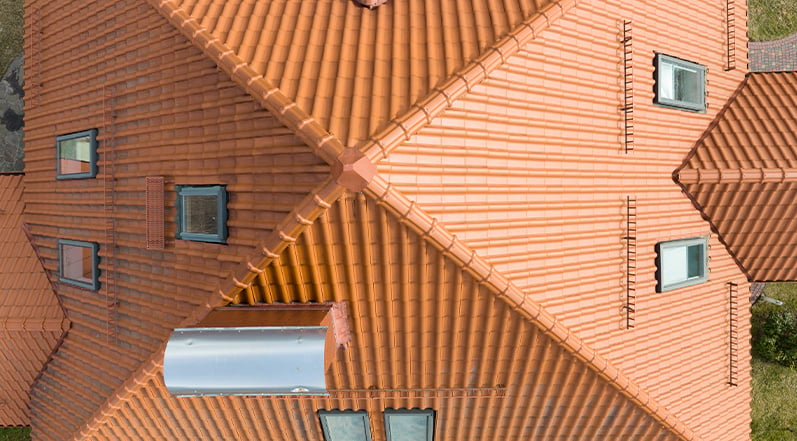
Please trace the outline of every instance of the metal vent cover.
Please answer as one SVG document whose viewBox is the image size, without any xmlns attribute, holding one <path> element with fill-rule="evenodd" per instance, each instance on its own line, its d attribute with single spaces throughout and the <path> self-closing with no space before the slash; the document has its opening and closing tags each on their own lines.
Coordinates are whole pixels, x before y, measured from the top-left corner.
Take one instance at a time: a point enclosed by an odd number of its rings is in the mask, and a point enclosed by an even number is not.
<svg viewBox="0 0 797 441">
<path fill-rule="evenodd" d="M 146 223 L 146 249 L 153 250 L 164 250 L 164 177 L 145 177 L 146 189 L 145 213 Z"/>
<path fill-rule="evenodd" d="M 176 329 L 167 344 L 164 356 L 164 381 L 169 392 L 176 396 L 251 395 L 326 395 L 324 354 L 327 326 L 301 326 L 297 327 L 240 327 L 184 328 Z"/>
</svg>

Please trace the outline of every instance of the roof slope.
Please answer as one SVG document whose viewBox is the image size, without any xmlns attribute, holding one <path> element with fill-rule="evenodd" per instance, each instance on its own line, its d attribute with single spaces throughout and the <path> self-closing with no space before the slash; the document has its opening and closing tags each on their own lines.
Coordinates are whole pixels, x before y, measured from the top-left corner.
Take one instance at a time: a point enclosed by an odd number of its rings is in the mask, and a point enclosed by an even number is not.
<svg viewBox="0 0 797 441">
<path fill-rule="evenodd" d="M 300 107 L 269 81 L 257 76 L 257 72 L 235 52 L 221 42 L 223 38 L 210 33 L 195 17 L 191 17 L 173 1 L 167 0 L 160 1 L 150 0 L 161 12 L 237 82 L 269 109 L 280 115 L 288 114 L 287 120 L 305 117 L 294 124 L 289 121 L 285 124 L 299 131 L 318 123 L 318 118 L 296 112 Z M 233 277 L 223 288 L 222 297 L 225 301 L 242 295 L 253 288 L 253 282 L 279 253 L 296 241 L 296 237 L 322 213 L 329 207 L 330 203 L 336 199 L 342 188 L 331 183 L 317 188 L 281 225 L 279 229 L 264 241 L 262 249 L 264 257 L 258 261 L 243 260 L 248 270 L 240 277 Z M 443 106 L 437 106 L 435 112 L 427 112 L 423 105 L 417 105 L 401 117 L 402 121 L 411 112 L 412 117 L 403 122 L 391 121 L 401 130 L 393 130 L 383 137 L 382 131 L 375 141 L 382 148 L 383 143 L 394 148 L 400 142 L 400 138 L 410 137 L 456 99 L 465 94 L 506 59 L 500 49 L 494 48 L 490 63 L 477 66 L 471 64 L 473 76 L 465 75 L 451 77 L 453 84 L 457 90 L 452 99 L 445 91 L 450 91 L 446 86 L 434 91 L 443 95 Z M 506 298 L 513 307 L 531 315 L 530 320 L 544 327 L 550 325 L 556 328 L 558 338 L 567 342 L 571 351 L 578 352 L 582 350 L 594 355 L 593 351 L 585 346 L 564 327 L 538 305 L 526 297 L 509 283 L 495 293 L 506 297 L 510 291 L 512 295 Z M 478 270 L 470 269 L 492 284 L 494 279 L 507 282 L 506 278 L 496 269 L 479 258 L 471 249 L 469 255 L 459 263 L 467 266 L 478 263 Z M 646 409 L 655 417 L 663 419 L 676 432 L 690 432 L 681 423 L 663 408 L 655 407 Z M 455 245 L 444 228 L 432 222 L 431 226 L 415 226 L 427 236 L 433 230 L 450 240 L 436 243 L 448 251 Z M 500 42 L 511 46 L 514 39 L 514 53 L 526 42 L 539 33 L 533 25 L 525 28 L 532 37 L 516 38 L 512 33 Z M 391 206 L 395 201 L 400 207 L 395 210 L 407 217 L 406 206 L 388 196 L 384 186 L 372 187 L 381 202 Z M 318 136 L 319 142 L 313 142 L 312 135 L 303 137 L 313 149 L 337 140 L 334 133 Z M 586 357 L 593 368 L 601 370 L 611 365 L 596 362 L 594 358 Z M 545 28 L 552 20 L 543 14 L 538 14 L 534 17 L 546 22 Z M 614 367 L 610 367 L 623 381 L 629 381 Z M 378 156 L 371 154 L 377 149 L 369 148 L 367 155 L 371 158 Z M 578 348 L 571 346 L 572 340 L 578 341 Z M 351 145 L 347 139 L 337 145 Z M 559 5 L 559 15 L 567 9 Z M 622 384 L 615 383 L 616 388 L 625 389 Z M 638 386 L 633 386 L 635 392 L 642 392 Z M 431 220 L 425 213 L 419 217 Z M 324 154 L 325 159 L 329 160 L 330 154 Z"/>
<path fill-rule="evenodd" d="M 756 73 L 749 76 L 673 175 L 709 221 L 752 280 L 759 281 L 797 280 L 797 229 L 793 221 L 796 211 L 793 201 L 797 194 L 797 78 L 797 73 Z"/>
<path fill-rule="evenodd" d="M 261 76 L 348 146 L 353 147 L 370 136 L 391 119 L 398 116 L 461 68 L 480 55 L 491 45 L 525 20 L 555 1 L 547 0 L 532 0 L 440 2 L 436 0 L 413 0 L 391 1 L 373 10 L 357 6 L 353 1 L 333 0 L 311 1 L 270 0 L 266 1 L 242 0 L 165 0 L 158 2 L 189 16 L 224 47 L 223 52 L 231 51 L 257 75 Z"/>
<path fill-rule="evenodd" d="M 0 175 L 0 239 L 0 291 L 0 351 L 3 367 L 0 371 L 0 425 L 30 425 L 28 391 L 68 325 L 67 321 L 49 282 L 43 268 L 22 228 L 22 214 L 25 203 L 22 199 L 23 175 Z"/>
<path fill-rule="evenodd" d="M 597 384 L 606 384 L 609 394 L 631 404 L 628 416 L 640 409 L 662 424 L 669 433 L 661 436 L 681 435 L 685 438 L 698 438 L 665 408 L 655 403 L 641 388 L 573 334 L 537 303 L 526 296 L 497 270 L 481 258 L 471 249 L 456 241 L 448 232 L 405 198 L 385 184 L 384 180 L 375 179 L 369 194 L 377 198 L 377 204 L 385 204 L 399 223 L 406 223 L 415 234 L 429 243 L 442 254 L 450 256 L 457 266 L 474 279 L 476 286 L 484 285 L 489 292 L 490 299 L 501 298 L 514 310 L 525 316 L 524 325 L 531 328 L 541 336 L 541 340 L 549 341 L 559 355 L 555 356 L 556 362 L 567 364 L 570 359 L 585 372 L 587 376 Z M 238 278 L 231 276 L 223 286 L 222 298 L 226 301 L 242 297 L 244 292 L 253 288 L 253 282 L 277 259 L 281 259 L 282 253 L 298 240 L 302 232 L 314 227 L 315 220 L 329 208 L 342 192 L 342 188 L 328 180 L 314 190 L 272 231 L 268 233 L 261 249 L 263 255 L 254 257 L 241 255 L 242 266 L 236 275 L 245 274 Z M 271 84 L 258 75 L 248 61 L 230 66 L 230 60 L 237 58 L 236 62 L 242 60 L 241 56 L 219 41 L 227 41 L 227 35 L 210 34 L 217 40 L 210 40 L 196 18 L 175 17 L 186 11 L 167 8 L 163 5 L 175 6 L 175 1 L 163 0 L 159 10 L 191 38 L 197 37 L 191 42 L 203 48 L 206 55 L 212 53 L 217 56 L 210 56 L 227 72 L 250 93 L 258 86 L 260 91 L 255 98 L 262 102 L 270 97 L 277 97 L 283 101 L 275 113 L 278 118 L 299 108 L 290 99 L 282 100 L 284 93 L 278 89 L 265 88 Z M 150 388 L 145 390 L 140 400 L 136 394 L 140 391 L 136 384 L 152 383 L 153 366 L 157 366 L 157 352 L 141 367 L 98 408 L 96 400 L 79 410 L 77 418 L 70 416 L 69 431 L 61 433 L 73 433 L 79 423 L 85 421 L 78 435 L 91 431 L 101 425 L 118 409 L 121 402 L 132 399 L 134 403 L 145 403 L 153 396 Z M 199 304 L 186 320 L 198 320 L 207 309 L 221 300 L 217 296 L 208 299 L 208 304 Z M 61 422 L 57 421 L 40 421 L 51 430 L 48 436 L 56 438 Z M 206 2 L 201 5 L 215 5 L 218 18 L 223 19 L 226 2 Z M 352 140 L 356 140 L 344 124 L 341 129 L 343 144 L 350 145 Z M 332 127 L 335 113 L 330 111 L 328 117 L 319 117 L 330 130 L 337 133 Z M 256 7 L 253 2 L 240 3 L 230 2 L 230 9 Z M 125 421 L 136 421 L 141 413 L 140 407 L 135 407 Z M 280 33 L 273 26 L 260 31 L 264 38 Z M 305 125 L 306 119 L 288 126 L 295 129 L 313 125 L 314 121 Z M 354 86 L 340 88 L 343 97 L 360 95 L 351 95 Z M 341 111 L 347 114 L 360 110 L 353 105 L 351 109 L 345 108 Z M 474 84 L 463 78 L 463 89 L 468 89 Z M 284 260 L 291 261 L 297 256 L 289 252 Z M 42 391 L 42 403 L 49 398 L 47 391 Z M 296 18 L 298 24 L 298 16 L 279 13 L 279 17 L 287 16 Z M 359 283 L 358 288 L 370 287 L 370 283 Z M 360 269 L 366 269 L 366 281 L 369 265 L 361 264 Z M 76 361 L 65 357 L 64 365 Z M 481 10 L 482 18 L 488 15 L 489 10 Z M 161 403 L 165 402 L 157 397 L 150 402 Z M 631 416 L 628 420 L 632 426 L 637 420 Z M 278 271 L 276 277 L 285 276 L 286 272 Z M 480 66 L 481 73 L 488 72 L 487 67 Z M 350 259 L 355 255 L 343 255 L 343 260 Z M 497 65 L 503 60 L 492 57 Z M 191 424 L 202 425 L 202 421 L 195 421 Z M 201 296 L 193 296 L 201 303 Z M 143 330 L 131 329 L 135 334 Z M 210 401 L 210 410 L 216 401 Z M 310 143 L 314 149 L 317 144 Z M 56 407 L 46 403 L 42 405 Z M 88 420 L 84 417 L 91 414 Z M 233 22 L 236 15 L 232 14 Z M 159 2 L 150 0 L 153 4 Z M 293 271 L 299 270 L 294 266 Z"/>
<path fill-rule="evenodd" d="M 496 296 L 495 288 L 458 262 L 458 252 L 446 253 L 391 209 L 362 194 L 346 194 L 263 270 L 263 284 L 254 285 L 251 293 L 257 303 L 346 301 L 353 340 L 344 351 L 340 349 L 327 375 L 329 397 L 237 397 L 175 398 L 165 389 L 162 378 L 162 355 L 149 364 L 143 375 L 125 385 L 126 395 L 107 409 L 107 414 L 84 430 L 78 439 L 107 440 L 167 439 L 216 440 L 297 439 L 319 441 L 323 439 L 315 412 L 319 408 L 355 408 L 369 411 L 375 440 L 385 438 L 380 413 L 386 408 L 434 408 L 440 416 L 436 423 L 436 439 L 447 440 L 594 440 L 599 439 L 676 440 L 681 438 L 649 412 L 654 403 L 615 373 L 600 371 L 581 357 L 602 365 L 599 356 L 571 352 L 579 343 L 575 338 L 562 345 L 559 332 L 529 321 Z M 248 296 L 240 295 L 236 300 L 246 305 Z"/>
<path fill-rule="evenodd" d="M 94 292 L 60 282 L 57 288 L 73 326 L 32 393 L 34 440 L 60 440 L 73 434 L 177 327 L 239 266 L 241 255 L 257 254 L 256 245 L 278 225 L 317 183 L 328 177 L 330 167 L 187 40 L 151 6 L 142 0 L 105 0 L 89 8 L 82 2 L 25 2 L 29 37 L 36 38 L 37 11 L 41 10 L 44 30 L 40 50 L 40 76 L 43 85 L 39 100 L 26 101 L 25 188 L 25 218 L 47 269 L 54 275 L 58 270 L 57 239 L 62 238 L 99 242 L 100 291 Z M 161 250 L 146 250 L 147 176 L 165 176 L 165 229 L 168 239 L 174 238 L 174 184 L 226 184 L 230 195 L 229 242 L 223 246 L 185 241 L 171 241 Z M 82 130 L 88 127 L 98 127 L 100 147 L 97 179 L 55 180 L 53 144 L 56 135 Z M 114 215 L 115 243 L 109 243 L 104 178 L 113 173 L 116 194 Z M 110 124 L 110 95 L 117 106 Z M 29 81 L 26 86 L 34 97 L 36 81 Z M 107 166 L 115 156 L 113 171 Z"/>
</svg>

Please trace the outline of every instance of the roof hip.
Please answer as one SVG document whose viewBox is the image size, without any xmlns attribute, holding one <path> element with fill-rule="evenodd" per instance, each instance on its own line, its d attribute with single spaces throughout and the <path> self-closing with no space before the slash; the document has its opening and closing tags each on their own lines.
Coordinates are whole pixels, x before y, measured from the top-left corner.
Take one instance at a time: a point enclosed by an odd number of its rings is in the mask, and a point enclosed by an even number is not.
<svg viewBox="0 0 797 441">
<path fill-rule="evenodd" d="M 504 64 L 508 58 L 520 51 L 522 47 L 538 36 L 577 4 L 577 0 L 558 0 L 548 5 L 542 10 L 535 13 L 488 48 L 477 58 L 453 74 L 439 86 L 433 88 L 428 95 L 415 103 L 405 112 L 387 123 L 385 127 L 376 133 L 360 148 L 371 161 L 376 163 L 385 158 L 405 141 L 417 133 L 456 101 L 469 93 L 475 86 L 483 81 L 496 69 Z"/>
<path fill-rule="evenodd" d="M 236 54 L 198 23 L 196 19 L 190 16 L 181 8 L 175 5 L 173 0 L 146 0 L 152 6 L 206 55 L 237 84 L 241 87 L 283 124 L 291 130 L 314 151 L 314 153 L 329 164 L 334 164 L 345 147 L 339 139 L 330 133 L 315 119 L 285 95 L 281 91 L 253 69 Z"/>
<path fill-rule="evenodd" d="M 405 222 L 493 291 L 514 310 L 518 311 L 647 413 L 682 440 L 699 441 L 699 437 L 673 414 L 660 405 L 637 384 L 573 333 L 538 303 L 532 300 L 507 278 L 401 193 L 392 187 L 379 174 L 371 177 L 364 188 L 380 203 L 395 211 Z M 508 59 L 576 5 L 577 0 L 558 0 L 527 19 L 486 50 L 477 58 L 455 73 L 368 139 L 358 148 L 372 164 L 381 160 L 484 80 Z M 146 0 L 240 86 L 330 165 L 343 164 L 342 168 L 355 163 L 340 156 L 347 150 L 342 141 L 228 48 L 171 0 Z M 180 324 L 190 326 L 202 320 L 213 308 L 234 298 L 249 286 L 262 270 L 268 265 L 343 194 L 345 188 L 337 182 L 337 173 L 332 173 L 329 178 L 315 189 L 280 223 L 259 248 L 260 256 L 242 258 L 242 267 L 247 269 L 242 277 L 231 276 Z M 157 373 L 162 366 L 164 342 L 94 413 L 74 435 L 73 440 L 83 439 L 99 428 L 138 386 Z"/>
</svg>

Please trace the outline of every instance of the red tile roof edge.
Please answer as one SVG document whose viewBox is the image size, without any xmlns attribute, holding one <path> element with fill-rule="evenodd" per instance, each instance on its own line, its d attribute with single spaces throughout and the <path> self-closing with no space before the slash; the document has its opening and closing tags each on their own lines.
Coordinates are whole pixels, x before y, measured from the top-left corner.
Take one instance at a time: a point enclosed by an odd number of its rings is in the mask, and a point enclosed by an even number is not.
<svg viewBox="0 0 797 441">
<path fill-rule="evenodd" d="M 717 184 L 724 183 L 728 184 L 751 183 L 774 183 L 797 182 L 797 168 L 773 168 L 753 167 L 742 169 L 719 168 L 706 170 L 696 169 L 685 169 L 678 172 L 678 178 L 680 182 L 687 184 L 695 184 L 708 183 Z"/>
<path fill-rule="evenodd" d="M 538 36 L 560 18 L 577 5 L 577 0 L 560 0 L 546 6 L 543 10 L 532 15 L 494 44 L 488 48 L 477 58 L 455 73 L 440 85 L 433 88 L 429 94 L 411 106 L 405 113 L 390 120 L 384 128 L 373 135 L 360 149 L 374 164 L 387 157 L 389 153 L 418 132 L 444 111 L 452 106 L 455 101 L 468 94 L 472 88 L 483 81 L 496 69 L 503 65 L 508 58 L 520 51 L 522 47 Z"/>
<path fill-rule="evenodd" d="M 700 214 L 702 218 L 708 222 L 711 229 L 716 235 L 740 270 L 749 281 L 753 281 L 752 276 L 742 264 L 738 257 L 731 248 L 719 230 L 717 226 L 708 215 L 702 206 L 687 189 L 685 184 L 680 181 L 680 174 L 685 168 L 689 162 L 696 154 L 699 147 L 719 123 L 732 104 L 740 94 L 748 82 L 751 73 L 748 73 L 731 96 L 727 100 L 723 107 L 717 114 L 714 119 L 695 143 L 684 159 L 681 165 L 673 171 L 672 178 L 674 182 L 678 185 Z"/>
<path fill-rule="evenodd" d="M 67 330 L 71 327 L 71 323 L 69 320 L 67 308 L 65 306 L 61 297 L 57 294 L 57 290 L 49 272 L 47 271 L 43 260 L 36 245 L 28 224 L 24 222 L 22 222 L 20 227 L 24 233 L 39 262 L 40 265 L 51 287 L 53 294 L 56 298 L 65 318 L 68 323 L 64 329 Z"/>
<path fill-rule="evenodd" d="M 60 326 L 62 333 L 39 371 L 32 381 L 30 390 L 36 388 L 46 369 L 62 345 L 67 336 L 72 325 L 68 315 L 68 311 L 64 304 L 62 299 L 58 294 L 50 274 L 45 268 L 44 262 L 34 241 L 28 223 L 22 222 L 20 226 L 26 237 L 37 259 L 42 270 L 50 285 L 53 294 L 56 298 L 59 306 L 63 314 L 63 319 Z"/>
</svg>

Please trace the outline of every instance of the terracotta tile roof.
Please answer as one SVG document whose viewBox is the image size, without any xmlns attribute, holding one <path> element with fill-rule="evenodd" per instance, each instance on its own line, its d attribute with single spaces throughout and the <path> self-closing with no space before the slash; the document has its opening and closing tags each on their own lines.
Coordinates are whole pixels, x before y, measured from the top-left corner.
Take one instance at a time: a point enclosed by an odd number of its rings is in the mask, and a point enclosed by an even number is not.
<svg viewBox="0 0 797 441">
<path fill-rule="evenodd" d="M 391 119 L 401 115 L 430 92 L 536 13 L 557 2 L 549 1 L 514 0 L 506 2 L 471 0 L 464 2 L 443 2 L 422 0 L 392 1 L 372 10 L 360 7 L 351 2 L 325 0 L 316 2 L 223 0 L 202 1 L 188 0 L 150 0 L 174 21 L 180 20 L 186 23 L 178 25 L 198 44 L 234 60 L 235 72 L 242 72 L 247 83 L 262 77 L 270 90 L 276 88 L 345 145 L 353 147 L 365 140 Z"/>
<path fill-rule="evenodd" d="M 162 357 L 154 358 L 120 389 L 121 394 L 74 439 L 170 439 L 178 432 L 184 438 L 201 440 L 222 439 L 256 440 L 267 434 L 275 438 L 322 440 L 314 409 L 345 408 L 367 409 L 371 415 L 375 439 L 384 439 L 380 413 L 387 407 L 433 407 L 438 413 L 438 439 L 474 440 L 489 439 L 624 439 L 657 440 L 699 439 L 631 381 L 527 298 L 520 301 L 518 291 L 499 278 L 485 277 L 486 268 L 478 258 L 466 265 L 467 252 L 460 244 L 443 244 L 452 238 L 418 217 L 423 215 L 413 210 L 405 216 L 394 213 L 396 194 L 383 195 L 378 204 L 373 198 L 348 193 L 264 268 L 264 284 L 251 287 L 257 303 L 347 301 L 353 342 L 338 354 L 327 376 L 331 396 L 314 398 L 254 398 L 228 397 L 175 399 L 166 391 L 162 381 Z M 247 304 L 248 298 L 241 292 L 235 301 Z M 516 300 L 495 301 L 499 294 Z M 465 421 L 453 416 L 468 411 Z M 243 408 L 251 418 L 239 418 Z M 395 344 L 399 338 L 413 344 Z M 523 311 L 535 309 L 533 318 Z M 286 411 L 297 417 L 281 417 Z M 493 330 L 475 334 L 474 329 Z M 531 355 L 514 358 L 515 353 Z"/>
<path fill-rule="evenodd" d="M 63 296 L 77 323 L 35 391 L 35 439 L 246 439 L 269 435 L 276 439 L 320 439 L 314 411 L 320 407 L 367 407 L 375 418 L 384 406 L 434 405 L 455 416 L 443 422 L 449 439 L 596 439 L 715 439 L 719 433 L 737 440 L 749 437 L 747 329 L 740 330 L 740 388 L 727 385 L 727 283 L 747 290 L 744 278 L 713 237 L 711 281 L 696 288 L 656 296 L 652 252 L 656 241 L 708 234 L 708 228 L 670 181 L 669 174 L 742 77 L 743 71 L 723 72 L 718 61 L 723 50 L 719 7 L 674 0 L 672 10 L 699 13 L 698 40 L 675 36 L 656 14 L 669 12 L 653 1 L 632 12 L 621 2 L 586 2 L 569 22 L 558 18 L 576 2 L 562 1 L 503 20 L 489 8 L 473 9 L 477 16 L 510 32 L 504 37 L 482 26 L 476 37 L 393 30 L 399 41 L 446 36 L 447 47 L 460 48 L 450 65 L 433 67 L 412 51 L 392 53 L 402 61 L 388 83 L 393 98 L 386 104 L 376 82 L 356 83 L 378 65 L 365 31 L 352 38 L 339 22 L 364 24 L 363 31 L 383 28 L 349 3 L 294 3 L 149 0 L 152 5 L 203 52 L 199 55 L 175 43 L 174 32 L 130 2 L 115 2 L 105 15 L 127 14 L 123 28 L 102 29 L 109 41 L 133 34 L 144 56 L 124 45 L 100 45 L 104 57 L 124 49 L 125 65 L 113 73 L 141 88 L 118 118 L 127 143 L 120 182 L 135 199 L 144 173 L 164 163 L 169 172 L 218 177 L 221 162 L 235 184 L 256 182 L 230 211 L 242 216 L 230 223 L 245 232 L 209 260 L 200 247 L 181 244 L 154 259 L 139 249 L 137 203 L 124 200 L 122 278 L 121 345 L 104 344 L 108 299 L 63 289 Z M 329 375 L 336 395 L 326 399 L 171 398 L 159 379 L 164 342 L 171 328 L 198 323 L 214 306 L 233 303 L 331 301 L 351 301 L 355 342 Z M 617 83 L 617 21 L 628 12 L 641 24 L 640 53 L 661 49 L 650 42 L 666 41 L 675 55 L 694 53 L 710 66 L 710 106 L 707 115 L 666 112 L 645 104 L 638 106 L 640 148 L 633 156 L 619 156 L 617 91 L 593 86 Z M 36 173 L 36 232 L 53 266 L 53 227 L 60 220 L 47 214 L 51 204 L 51 126 L 99 121 L 98 91 L 79 104 L 94 113 L 77 122 L 57 110 L 83 83 L 73 78 L 72 89 L 44 90 L 45 111 L 33 112 L 32 173 Z M 276 146 L 297 157 L 295 137 L 269 117 L 253 118 L 252 100 L 208 74 L 206 56 L 325 161 L 334 165 L 346 146 L 359 144 L 372 162 L 387 157 L 363 194 L 354 198 L 339 184 L 335 173 L 320 182 L 328 167 L 307 160 L 288 172 L 279 160 L 263 168 L 249 165 Z M 648 213 L 640 246 L 647 266 L 640 266 L 639 329 L 618 329 L 622 284 L 622 198 L 632 187 Z M 221 137 L 214 124 L 184 127 L 180 121 L 217 117 L 234 114 L 235 135 L 240 124 L 267 141 Z M 391 5 L 412 31 L 420 1 Z M 308 31 L 311 21 L 305 7 L 315 11 L 330 50 L 307 46 L 323 40 Z M 159 146 L 173 132 L 202 146 L 199 160 L 188 157 L 195 145 Z M 152 120 L 136 103 L 158 107 L 164 96 L 178 104 Z M 84 21 L 81 10 L 50 16 L 64 32 L 72 31 L 63 20 Z M 79 234 L 100 236 L 103 213 L 94 213 L 89 227 L 74 227 Z M 300 49 L 321 56 L 318 67 L 293 64 Z M 650 102 L 651 76 L 639 75 L 639 100 Z M 51 44 L 46 73 L 58 72 L 59 44 Z M 170 160 L 135 157 L 140 143 Z M 174 66 L 174 45 L 189 62 L 183 71 Z M 435 395 L 461 392 L 485 395 L 473 400 Z M 138 75 L 139 67 L 165 86 L 154 87 Z M 129 29 L 131 16 L 141 19 L 133 24 L 150 32 L 142 37 Z M 84 57 L 83 46 L 71 42 L 70 58 Z M 290 182 L 260 185 L 274 174 Z M 218 98 L 220 88 L 234 95 L 232 103 Z M 518 194 L 530 205 L 515 212 Z M 464 159 L 452 148 L 468 144 Z M 99 201 L 97 187 L 83 191 Z M 690 347 L 708 348 L 699 357 Z M 473 159 L 465 173 L 456 168 Z M 553 107 L 535 108 L 538 99 Z M 342 79 L 331 86 L 332 71 Z M 325 102 L 331 95 L 345 104 Z M 169 76 L 178 73 L 181 88 Z M 464 209 L 459 198 L 470 197 Z"/>
<path fill-rule="evenodd" d="M 673 175 L 709 221 L 752 280 L 759 281 L 797 280 L 797 233 L 793 221 L 795 214 L 792 201 L 797 193 L 797 156 L 794 149 L 797 140 L 797 73 L 756 73 L 749 76 Z"/>
<path fill-rule="evenodd" d="M 685 394 L 728 368 L 727 355 L 716 345 L 711 360 L 686 359 L 677 347 L 692 346 L 691 339 L 721 341 L 728 318 L 720 310 L 709 311 L 703 307 L 727 303 L 727 281 L 746 291 L 745 277 L 715 235 L 711 237 L 711 283 L 663 294 L 655 293 L 655 247 L 658 242 L 708 235 L 712 230 L 671 179 L 671 174 L 744 78 L 744 71 L 725 72 L 715 55 L 723 46 L 723 34 L 713 31 L 723 24 L 713 9 L 695 11 L 696 36 L 688 41 L 671 32 L 669 24 L 656 19 L 662 4 L 638 2 L 633 13 L 614 2 L 582 3 L 497 68 L 492 74 L 376 165 L 380 175 L 370 184 L 373 189 L 384 180 L 475 253 L 490 267 L 495 278 L 504 277 L 631 378 L 699 435 L 711 440 L 728 429 L 718 420 L 727 418 L 741 440 L 748 435 L 746 394 L 714 383 L 722 399 L 706 400 Z M 653 106 L 653 52 L 665 50 L 709 65 L 709 109 L 706 115 L 689 113 Z M 625 155 L 618 128 L 622 103 L 611 86 L 617 82 L 617 17 L 633 18 L 635 52 L 634 123 L 636 149 Z M 626 289 L 626 196 L 634 196 L 637 200 L 635 281 L 637 327 L 629 332 L 620 326 Z M 589 34 L 590 44 L 568 44 L 582 39 Z M 685 379 L 701 371 L 704 380 Z M 690 7 L 674 1 L 673 8 Z"/>
<path fill-rule="evenodd" d="M 0 371 L 0 425 L 30 425 L 28 392 L 38 374 L 69 325 L 49 282 L 42 266 L 22 228 L 23 198 L 23 175 L 0 175 L 0 265 L 0 352 L 3 358 L 3 367 Z"/>
<path fill-rule="evenodd" d="M 39 50 L 41 81 L 40 100 L 26 102 L 25 183 L 25 219 L 50 275 L 58 272 L 57 239 L 66 238 L 99 243 L 100 291 L 94 292 L 62 283 L 56 285 L 73 325 L 62 346 L 47 366 L 31 394 L 33 437 L 38 440 L 61 440 L 75 433 L 136 369 L 152 354 L 177 326 L 199 308 L 209 307 L 207 298 L 239 265 L 243 256 L 258 253 L 255 245 L 269 235 L 310 191 L 329 176 L 330 167 L 253 98 L 236 85 L 153 8 L 142 0 L 119 0 L 88 8 L 83 2 L 34 2 L 26 4 L 28 41 L 36 39 L 36 11 L 42 11 L 45 31 Z M 225 246 L 174 240 L 174 184 L 212 184 L 227 183 L 230 238 Z M 96 126 L 100 145 L 97 179 L 55 180 L 53 145 L 56 135 L 78 131 Z M 146 250 L 146 176 L 165 176 L 165 250 Z M 104 177 L 113 175 L 114 190 L 114 246 L 108 242 L 108 205 Z M 90 23 L 91 41 L 80 36 L 87 28 L 81 24 Z M 35 78 L 32 74 L 27 91 L 36 95 Z M 113 173 L 109 168 L 111 158 L 115 158 Z"/>
</svg>

